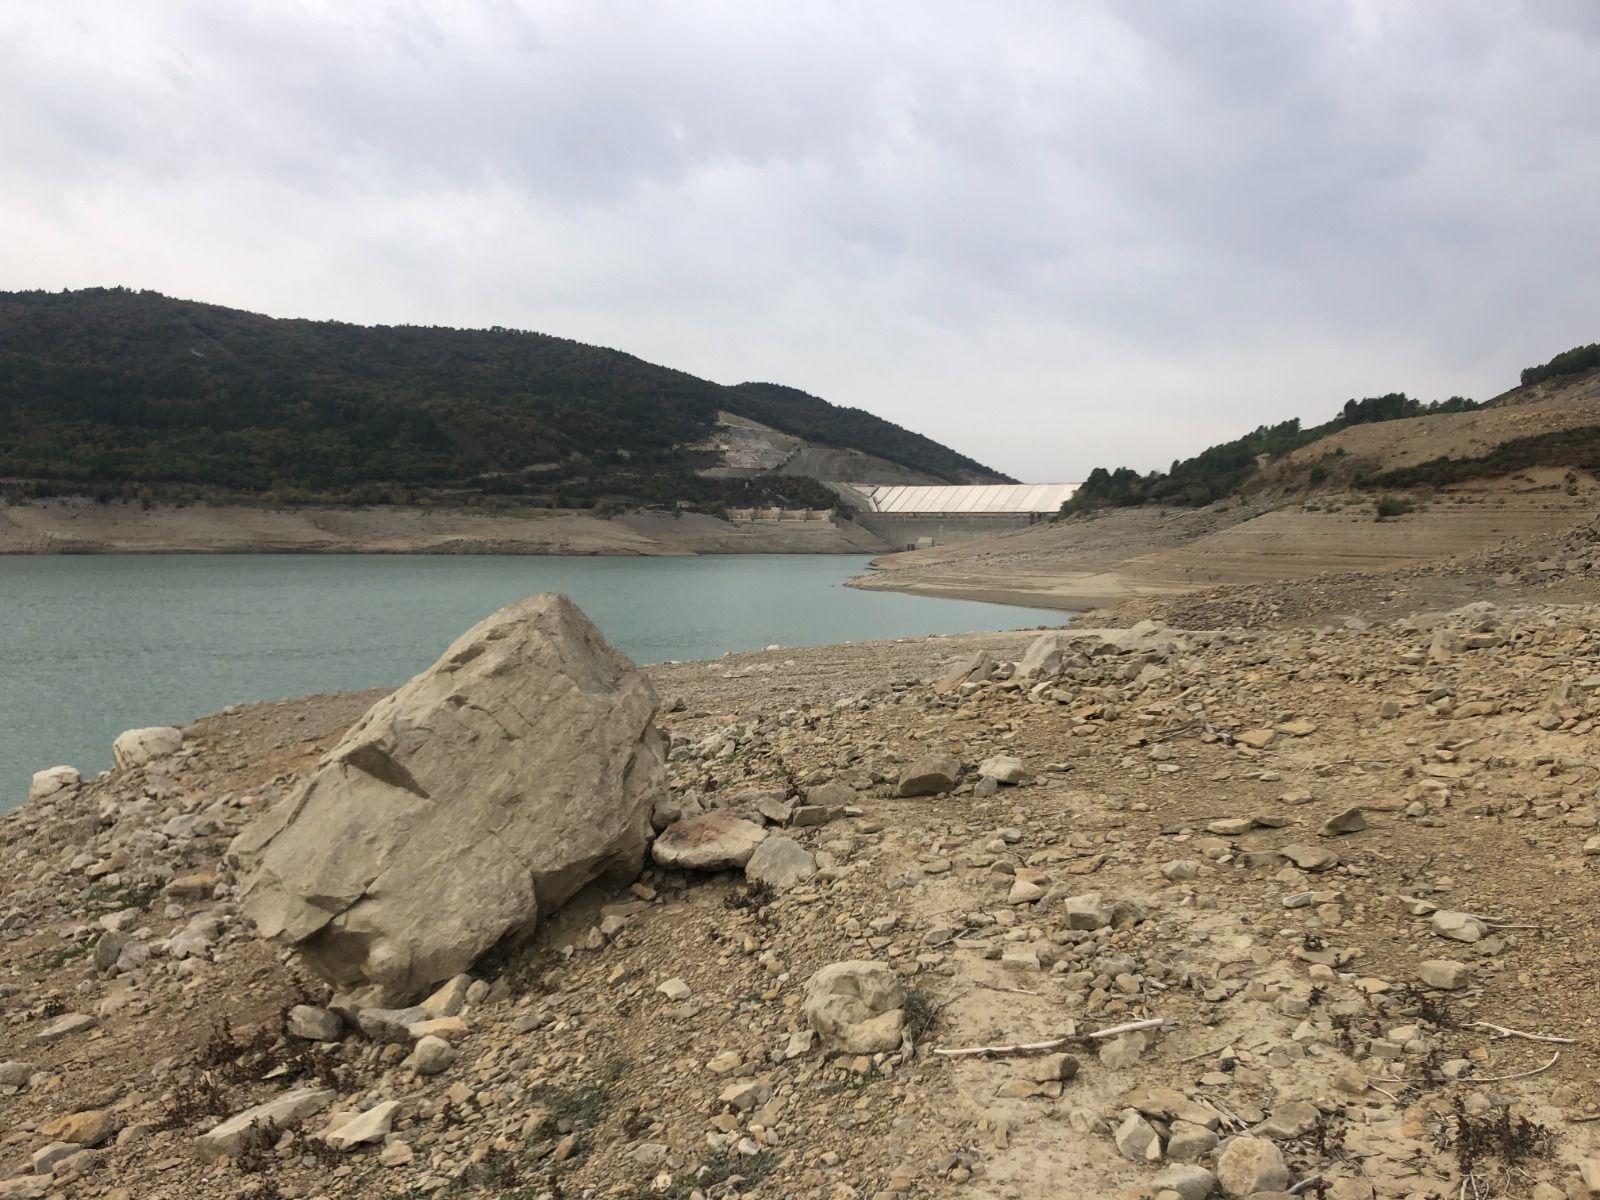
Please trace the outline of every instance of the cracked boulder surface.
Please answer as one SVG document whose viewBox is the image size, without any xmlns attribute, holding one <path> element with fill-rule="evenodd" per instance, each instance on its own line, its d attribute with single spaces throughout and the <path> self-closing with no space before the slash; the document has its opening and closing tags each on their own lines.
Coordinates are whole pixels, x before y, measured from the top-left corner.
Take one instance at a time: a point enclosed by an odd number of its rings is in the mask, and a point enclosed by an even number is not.
<svg viewBox="0 0 1600 1200">
<path fill-rule="evenodd" d="M 586 885 L 603 877 L 634 878 L 644 858 L 651 808 L 666 789 L 664 740 L 655 727 L 656 696 L 648 678 L 608 644 L 581 611 L 562 595 L 542 594 L 503 608 L 460 637 L 435 664 L 372 707 L 294 792 L 244 831 L 230 848 L 250 873 L 243 891 L 243 910 L 263 935 L 294 946 L 310 969 L 342 988 L 363 988 L 392 1002 L 461 972 L 505 935 L 527 932 Z"/>
</svg>

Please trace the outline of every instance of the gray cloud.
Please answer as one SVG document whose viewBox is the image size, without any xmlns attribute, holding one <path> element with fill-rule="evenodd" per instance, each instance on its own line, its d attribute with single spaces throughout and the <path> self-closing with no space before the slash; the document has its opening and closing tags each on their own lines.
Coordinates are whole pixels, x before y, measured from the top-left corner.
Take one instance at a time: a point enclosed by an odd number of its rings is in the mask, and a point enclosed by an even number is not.
<svg viewBox="0 0 1600 1200">
<path fill-rule="evenodd" d="M 1402 388 L 1425 397 L 1498 392 L 1522 365 L 1599 336 L 1600 196 L 1600 12 L 1584 0 L 1537 2 L 1361 0 L 1225 4 L 1187 0 L 981 6 L 947 0 L 839 0 L 792 6 L 646 0 L 387 4 L 73 0 L 0 10 L 0 286 L 56 287 L 119 282 L 286 315 L 527 326 L 621 348 L 720 380 L 775 379 L 884 414 L 1026 478 L 1074 478 L 1101 462 L 1154 466 L 1265 421 L 1328 415 L 1345 397 Z"/>
</svg>

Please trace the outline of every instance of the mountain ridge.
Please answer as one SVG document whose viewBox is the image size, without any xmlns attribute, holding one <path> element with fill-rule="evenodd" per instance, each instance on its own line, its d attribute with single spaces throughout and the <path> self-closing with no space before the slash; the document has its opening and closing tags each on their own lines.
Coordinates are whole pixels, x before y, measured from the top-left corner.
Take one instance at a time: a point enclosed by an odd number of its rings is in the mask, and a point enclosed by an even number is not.
<svg viewBox="0 0 1600 1200">
<path fill-rule="evenodd" d="M 404 503 L 438 490 L 569 508 L 678 504 L 708 509 L 739 503 L 831 505 L 831 493 L 801 475 L 716 473 L 716 455 L 702 448 L 726 410 L 817 445 L 856 451 L 950 483 L 1002 481 L 1007 477 L 937 442 L 867 412 L 776 384 L 721 385 L 619 351 L 533 331 L 378 325 L 282 318 L 121 287 L 0 294 L 0 477 L 33 482 L 36 495 L 153 487 L 161 495 L 183 488 L 282 499 Z"/>
</svg>

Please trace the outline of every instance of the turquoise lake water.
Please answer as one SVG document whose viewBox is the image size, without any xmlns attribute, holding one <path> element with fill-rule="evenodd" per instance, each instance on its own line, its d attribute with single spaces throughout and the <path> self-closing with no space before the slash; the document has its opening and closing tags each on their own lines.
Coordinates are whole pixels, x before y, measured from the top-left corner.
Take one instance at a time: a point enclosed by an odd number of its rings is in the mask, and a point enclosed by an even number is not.
<svg viewBox="0 0 1600 1200">
<path fill-rule="evenodd" d="M 1064 613 L 844 588 L 842 581 L 866 569 L 866 556 L 713 556 L 686 558 L 507 556 L 156 555 L 75 557 L 0 557 L 0 811 L 22 802 L 31 772 L 66 762 L 90 775 L 110 765 L 110 742 L 125 728 L 185 722 L 230 704 L 399 684 L 435 660 L 458 634 L 506 603 L 540 591 L 564 591 L 584 609 L 610 641 L 641 663 L 717 657 L 724 651 L 1062 624 Z"/>
</svg>

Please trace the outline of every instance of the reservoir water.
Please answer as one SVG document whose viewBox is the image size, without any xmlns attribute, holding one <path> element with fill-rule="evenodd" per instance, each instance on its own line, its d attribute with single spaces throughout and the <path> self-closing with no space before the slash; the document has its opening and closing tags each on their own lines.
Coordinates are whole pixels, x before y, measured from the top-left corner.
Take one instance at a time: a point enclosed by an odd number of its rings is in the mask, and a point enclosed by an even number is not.
<svg viewBox="0 0 1600 1200">
<path fill-rule="evenodd" d="M 866 556 L 719 556 L 672 558 L 512 556 L 155 555 L 87 557 L 0 557 L 0 811 L 22 802 L 31 772 L 65 762 L 89 775 L 110 765 L 110 743 L 124 728 L 185 722 L 230 704 L 398 684 L 434 661 L 458 634 L 509 601 L 542 591 L 565 591 L 589 614 L 609 640 L 640 663 L 715 657 L 730 650 L 1062 624 L 1064 613 L 844 588 L 843 580 L 866 569 Z"/>
</svg>

